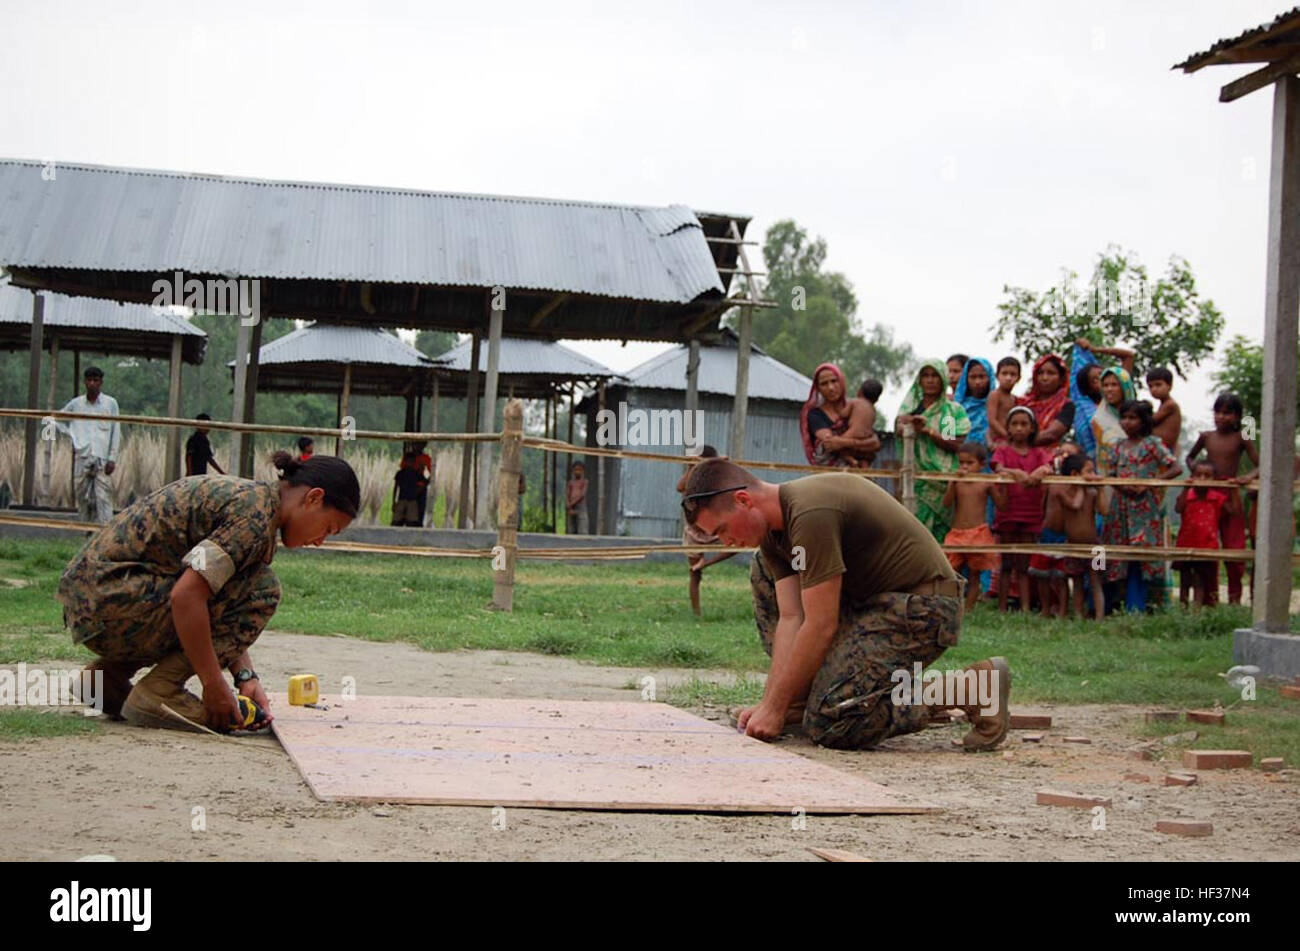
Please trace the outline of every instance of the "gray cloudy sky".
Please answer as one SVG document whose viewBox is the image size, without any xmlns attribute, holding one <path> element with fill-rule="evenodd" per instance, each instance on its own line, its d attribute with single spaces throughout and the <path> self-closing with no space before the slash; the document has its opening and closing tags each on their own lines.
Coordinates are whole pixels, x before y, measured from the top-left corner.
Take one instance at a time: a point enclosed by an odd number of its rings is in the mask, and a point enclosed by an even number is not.
<svg viewBox="0 0 1300 951">
<path fill-rule="evenodd" d="M 776 218 L 790 217 L 829 242 L 831 267 L 846 272 L 858 291 L 862 321 L 887 323 L 923 356 L 962 350 L 996 359 L 1008 350 L 987 332 L 1004 282 L 1046 288 L 1065 264 L 1086 274 L 1096 253 L 1113 241 L 1135 251 L 1155 273 L 1173 252 L 1189 258 L 1203 293 L 1221 306 L 1230 333 L 1262 336 L 1270 91 L 1227 105 L 1217 103 L 1218 87 L 1251 67 L 1213 67 L 1190 77 L 1168 67 L 1217 40 L 1269 20 L 1285 7 L 1278 2 L 768 2 L 430 3 L 134 2 L 128 5 L 0 0 L 0 155 L 265 177 L 653 204 L 676 203 L 753 215 L 756 237 Z M 1206 366 L 1174 390 L 1192 419 L 1208 421 L 1211 396 Z M 612 343 L 582 347 L 618 369 L 628 368 L 662 347 Z"/>
</svg>

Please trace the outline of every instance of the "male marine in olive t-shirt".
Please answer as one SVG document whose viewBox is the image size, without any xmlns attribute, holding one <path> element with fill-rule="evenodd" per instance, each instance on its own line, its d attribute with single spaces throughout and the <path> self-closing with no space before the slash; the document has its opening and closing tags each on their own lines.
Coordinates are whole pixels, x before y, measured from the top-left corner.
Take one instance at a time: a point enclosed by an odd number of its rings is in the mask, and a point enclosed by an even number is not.
<svg viewBox="0 0 1300 951">
<path fill-rule="evenodd" d="M 762 740 L 777 738 L 787 724 L 801 721 L 810 738 L 822 746 L 856 749 L 872 747 L 888 737 L 918 731 L 943 707 L 962 706 L 973 726 L 962 742 L 966 750 L 991 749 L 1003 740 L 1009 726 L 1007 703 L 1011 676 L 1002 657 L 982 661 L 971 668 L 992 680 L 998 701 L 985 707 L 972 703 L 926 705 L 894 702 L 895 673 L 929 665 L 958 640 L 962 612 L 961 583 L 938 544 L 920 522 L 886 492 L 863 477 L 842 473 L 812 475 L 780 485 L 764 482 L 728 460 L 707 460 L 690 471 L 682 502 L 689 523 L 731 547 L 759 545 L 751 574 L 759 633 L 772 660 L 762 702 L 740 713 L 738 728 Z"/>
</svg>

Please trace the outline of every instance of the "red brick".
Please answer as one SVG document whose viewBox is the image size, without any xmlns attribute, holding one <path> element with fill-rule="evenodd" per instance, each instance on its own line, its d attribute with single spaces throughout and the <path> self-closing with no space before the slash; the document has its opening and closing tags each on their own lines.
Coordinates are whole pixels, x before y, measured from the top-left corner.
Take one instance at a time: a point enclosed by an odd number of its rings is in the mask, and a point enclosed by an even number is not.
<svg viewBox="0 0 1300 951">
<path fill-rule="evenodd" d="M 1033 743 L 1039 743 L 1044 739 L 1044 734 L 1040 733 L 1026 733 L 1021 736 L 1022 742 Z"/>
<path fill-rule="evenodd" d="M 1128 751 L 1129 758 L 1142 761 L 1150 761 L 1154 759 L 1154 754 L 1150 749 L 1135 749 Z"/>
<path fill-rule="evenodd" d="M 1052 719 L 1050 715 L 1032 715 L 1011 713 L 1010 718 L 1010 729 L 1026 729 L 1035 730 L 1050 729 L 1052 725 Z"/>
<path fill-rule="evenodd" d="M 1261 760 L 1260 764 L 1261 770 L 1272 772 L 1281 770 L 1284 765 L 1284 759 L 1281 757 L 1269 757 Z"/>
<path fill-rule="evenodd" d="M 1090 809 L 1096 806 L 1110 807 L 1111 799 L 1104 797 L 1083 795 L 1045 789 L 1039 789 L 1036 795 L 1036 803 L 1040 805 L 1049 805 Z"/>
<path fill-rule="evenodd" d="M 1194 774 L 1186 773 L 1169 773 L 1164 778 L 1164 786 L 1190 786 L 1197 784 L 1197 778 Z"/>
<path fill-rule="evenodd" d="M 1151 778 L 1149 775 L 1140 773 L 1126 773 L 1123 778 L 1128 781 L 1147 783 L 1151 782 Z"/>
<path fill-rule="evenodd" d="M 1178 819 L 1158 820 L 1156 824 L 1156 831 L 1162 833 L 1193 837 L 1208 836 L 1212 834 L 1213 828 L 1211 822 L 1205 821 Z"/>
<path fill-rule="evenodd" d="M 1067 743 L 1082 744 L 1091 744 L 1090 738 L 1079 736 L 1068 736 L 1063 738 L 1063 741 Z"/>
<path fill-rule="evenodd" d="M 1185 750 L 1183 756 L 1183 766 L 1193 769 L 1218 769 L 1249 768 L 1253 763 L 1253 757 L 1249 751 L 1239 750 Z"/>
<path fill-rule="evenodd" d="M 1285 698 L 1300 700 L 1300 685 L 1283 685 L 1279 691 L 1281 696 Z"/>
<path fill-rule="evenodd" d="M 1224 726 L 1225 719 L 1225 715 L 1223 711 L 1219 710 L 1190 710 L 1186 712 L 1186 719 L 1190 722 Z"/>
</svg>

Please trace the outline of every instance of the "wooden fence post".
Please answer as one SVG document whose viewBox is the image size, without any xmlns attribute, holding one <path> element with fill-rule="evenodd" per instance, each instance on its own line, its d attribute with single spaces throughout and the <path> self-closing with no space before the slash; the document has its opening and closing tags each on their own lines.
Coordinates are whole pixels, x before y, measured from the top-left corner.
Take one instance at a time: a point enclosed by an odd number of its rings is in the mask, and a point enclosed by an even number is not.
<svg viewBox="0 0 1300 951">
<path fill-rule="evenodd" d="M 493 555 L 494 582 L 492 608 L 509 612 L 513 610 L 513 593 L 518 527 L 519 497 L 518 488 L 521 471 L 521 442 L 523 431 L 523 408 L 521 400 L 511 399 L 506 405 L 504 414 L 498 487 L 498 540 Z"/>
<path fill-rule="evenodd" d="M 917 509 L 916 498 L 915 473 L 915 431 L 909 426 L 904 426 L 903 431 L 903 451 L 901 473 L 903 504 L 911 513 L 915 514 Z"/>
</svg>

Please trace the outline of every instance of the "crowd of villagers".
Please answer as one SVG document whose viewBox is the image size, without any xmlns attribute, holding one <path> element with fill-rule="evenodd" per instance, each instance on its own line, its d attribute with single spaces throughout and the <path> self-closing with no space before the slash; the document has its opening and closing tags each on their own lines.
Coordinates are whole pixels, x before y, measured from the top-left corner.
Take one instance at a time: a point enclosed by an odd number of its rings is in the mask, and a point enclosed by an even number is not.
<svg viewBox="0 0 1300 951">
<path fill-rule="evenodd" d="M 1257 448 L 1242 435 L 1244 408 L 1237 394 L 1220 393 L 1214 403 L 1214 429 L 1200 433 L 1184 460 L 1191 477 L 1180 491 L 1149 485 L 1139 480 L 1177 478 L 1185 471 L 1176 454 L 1182 424 L 1181 411 L 1172 396 L 1173 374 L 1159 366 L 1145 372 L 1148 399 L 1139 399 L 1134 380 L 1134 351 L 1120 347 L 1101 347 L 1081 338 L 1072 347 L 1068 362 L 1053 352 L 1037 357 L 1023 387 L 1021 361 L 1009 355 L 996 363 L 962 354 L 923 363 L 902 399 L 893 431 L 913 434 L 916 473 L 960 476 L 949 480 L 916 478 L 916 514 L 968 579 L 967 604 L 994 598 L 1001 609 L 1039 610 L 1045 615 L 1102 617 L 1111 611 L 1147 611 L 1165 601 L 1165 561 L 1105 556 L 1112 546 L 1244 549 L 1253 530 L 1253 492 L 1197 483 L 1225 479 L 1243 486 L 1257 475 Z M 853 396 L 839 367 L 823 363 L 814 373 L 812 388 L 799 420 L 808 463 L 828 467 L 870 468 L 881 445 L 875 410 L 884 388 L 878 380 L 866 380 Z M 1219 597 L 1219 562 L 1211 560 L 1173 561 L 1180 574 L 1180 601 L 1213 606 Z M 1241 602 L 1245 563 L 1229 560 L 1225 565 L 1229 601 Z M 1092 546 L 1093 557 L 1061 557 L 1035 548 L 1066 543 Z M 1015 553 L 967 553 L 956 549 L 1002 543 L 1021 546 Z M 1135 480 L 1133 485 L 1089 484 L 1104 477 Z M 1075 484 L 1042 482 L 1047 475 L 1077 476 Z M 998 473 L 1012 481 L 979 481 L 978 473 Z M 1176 538 L 1166 534 L 1174 520 L 1180 525 Z M 1255 468 L 1243 473 L 1243 455 Z"/>
</svg>

